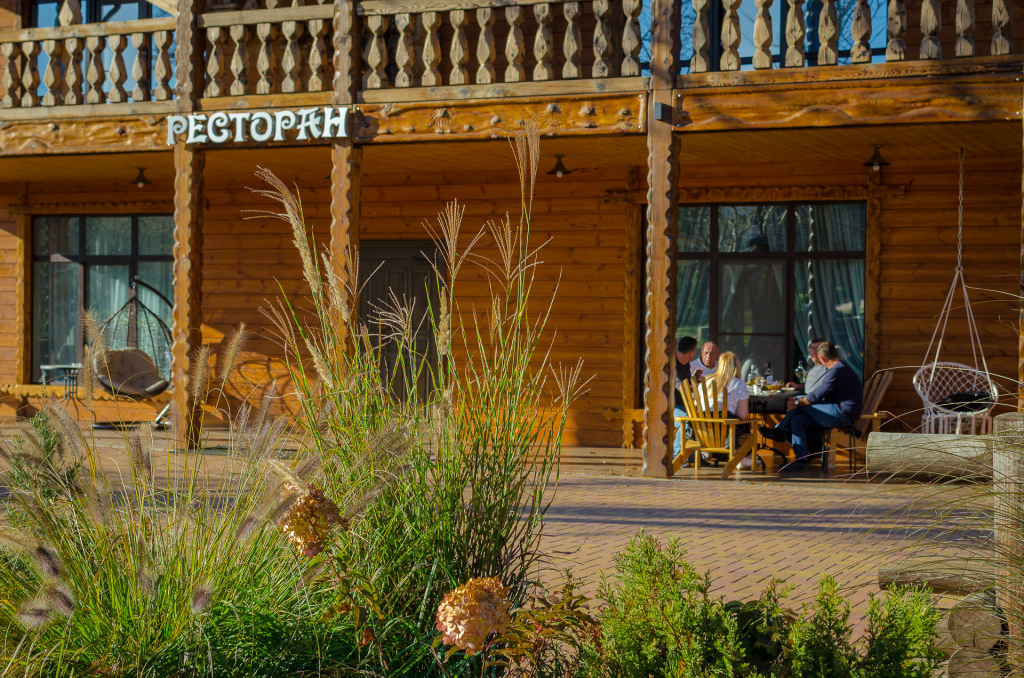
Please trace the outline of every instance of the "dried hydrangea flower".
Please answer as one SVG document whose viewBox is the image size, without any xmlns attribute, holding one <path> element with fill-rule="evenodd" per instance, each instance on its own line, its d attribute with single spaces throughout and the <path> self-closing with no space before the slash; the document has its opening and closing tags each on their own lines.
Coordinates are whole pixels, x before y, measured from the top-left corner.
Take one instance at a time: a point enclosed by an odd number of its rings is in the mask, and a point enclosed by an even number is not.
<svg viewBox="0 0 1024 678">
<path fill-rule="evenodd" d="M 487 578 L 475 578 L 448 593 L 438 607 L 436 628 L 443 634 L 443 644 L 454 645 L 471 655 L 482 650 L 489 635 L 505 633 L 511 622 L 509 610 L 508 590 L 497 577 Z"/>
<path fill-rule="evenodd" d="M 332 529 L 339 527 L 344 528 L 348 525 L 341 516 L 337 505 L 332 501 L 317 487 L 309 485 L 308 490 L 299 495 L 290 505 L 287 510 L 275 520 L 276 526 L 296 548 L 300 555 L 310 558 L 322 552 L 324 541 Z M 298 491 L 294 486 L 285 486 L 287 490 Z"/>
</svg>

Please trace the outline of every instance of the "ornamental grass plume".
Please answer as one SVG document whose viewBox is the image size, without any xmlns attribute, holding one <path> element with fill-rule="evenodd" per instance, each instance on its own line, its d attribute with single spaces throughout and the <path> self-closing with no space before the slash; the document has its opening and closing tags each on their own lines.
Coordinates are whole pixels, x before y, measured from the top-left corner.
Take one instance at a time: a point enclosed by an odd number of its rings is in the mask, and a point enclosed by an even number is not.
<svg viewBox="0 0 1024 678">
<path fill-rule="evenodd" d="M 471 655 L 483 649 L 490 634 L 501 635 L 511 625 L 509 591 L 497 577 L 470 579 L 467 583 L 446 594 L 438 608 L 436 628 L 443 634 L 442 644 L 453 645 Z"/>
</svg>

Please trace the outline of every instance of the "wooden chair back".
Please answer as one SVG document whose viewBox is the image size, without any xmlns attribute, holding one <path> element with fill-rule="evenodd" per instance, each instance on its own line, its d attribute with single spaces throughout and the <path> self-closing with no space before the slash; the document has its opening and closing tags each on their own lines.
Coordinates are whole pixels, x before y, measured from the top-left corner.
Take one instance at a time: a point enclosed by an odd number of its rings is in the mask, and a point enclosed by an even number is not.
<svg viewBox="0 0 1024 678">
<path fill-rule="evenodd" d="M 704 378 L 699 381 L 691 378 L 680 383 L 678 389 L 685 409 L 689 417 L 698 419 L 690 422 L 695 437 L 701 449 L 724 449 L 731 427 L 723 422 L 698 421 L 701 419 L 726 419 L 730 417 L 728 413 L 728 392 L 718 386 L 712 379 Z M 720 404 L 718 397 L 721 392 L 722 397 Z"/>
<path fill-rule="evenodd" d="M 875 415 L 878 411 L 880 403 L 886 392 L 893 378 L 893 373 L 889 371 L 883 371 L 875 374 L 865 382 L 863 394 L 863 414 L 869 416 Z"/>
</svg>

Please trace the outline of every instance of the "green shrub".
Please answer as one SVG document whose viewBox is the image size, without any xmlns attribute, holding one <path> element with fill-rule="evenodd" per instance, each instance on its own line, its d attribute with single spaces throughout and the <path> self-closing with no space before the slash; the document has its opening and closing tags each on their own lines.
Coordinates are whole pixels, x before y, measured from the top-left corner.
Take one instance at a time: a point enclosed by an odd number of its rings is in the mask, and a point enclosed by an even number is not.
<svg viewBox="0 0 1024 678">
<path fill-rule="evenodd" d="M 857 668 L 857 657 L 851 644 L 852 628 L 849 623 L 849 604 L 839 593 L 839 585 L 831 576 L 827 575 L 819 581 L 819 591 L 809 611 L 805 609 L 805 616 L 794 625 L 792 632 L 792 664 L 791 675 L 795 678 L 853 678 Z"/>
<path fill-rule="evenodd" d="M 861 664 L 863 677 L 882 676 L 886 678 L 930 678 L 943 658 L 942 652 L 935 646 L 936 630 L 940 614 L 934 603 L 930 592 L 920 588 L 898 588 L 889 592 L 884 601 L 872 596 L 869 605 L 869 624 L 866 652 Z"/>
</svg>

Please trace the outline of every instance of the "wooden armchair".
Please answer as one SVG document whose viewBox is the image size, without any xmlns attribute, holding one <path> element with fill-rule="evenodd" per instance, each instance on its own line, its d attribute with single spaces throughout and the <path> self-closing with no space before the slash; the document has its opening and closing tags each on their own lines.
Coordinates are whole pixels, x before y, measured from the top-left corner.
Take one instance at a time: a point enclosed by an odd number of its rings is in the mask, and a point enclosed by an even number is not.
<svg viewBox="0 0 1024 678">
<path fill-rule="evenodd" d="M 835 468 L 835 456 L 838 449 L 846 451 L 849 455 L 850 470 L 854 471 L 858 451 L 865 450 L 870 433 L 877 430 L 883 420 L 889 417 L 888 413 L 879 411 L 880 403 L 886 392 L 893 378 L 893 373 L 887 371 L 876 373 L 864 383 L 862 415 L 852 429 L 839 429 L 844 434 L 846 445 L 840 445 L 834 430 L 828 432 L 828 462 L 829 468 Z"/>
<path fill-rule="evenodd" d="M 728 410 L 728 393 L 723 393 L 720 406 L 718 401 L 719 387 L 713 381 L 689 379 L 679 383 L 678 390 L 684 407 L 689 415 L 676 418 L 677 425 L 683 426 L 687 423 L 691 424 L 697 444 L 695 455 L 695 467 L 699 470 L 703 452 L 712 453 L 728 453 L 729 459 L 721 474 L 723 479 L 727 479 L 746 455 L 754 450 L 756 435 L 752 432 L 740 448 L 736 448 L 736 430 L 739 425 L 752 424 L 753 420 L 742 420 L 730 417 Z M 691 450 L 685 445 L 683 450 L 673 461 L 673 472 L 677 471 L 681 467 Z"/>
</svg>

